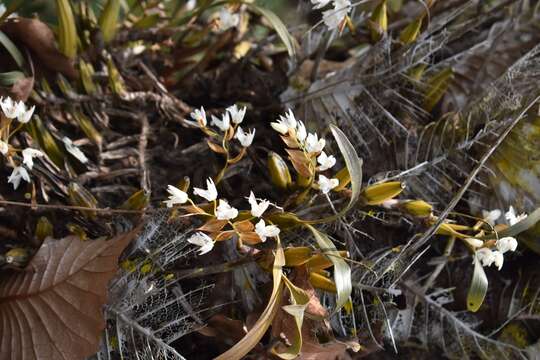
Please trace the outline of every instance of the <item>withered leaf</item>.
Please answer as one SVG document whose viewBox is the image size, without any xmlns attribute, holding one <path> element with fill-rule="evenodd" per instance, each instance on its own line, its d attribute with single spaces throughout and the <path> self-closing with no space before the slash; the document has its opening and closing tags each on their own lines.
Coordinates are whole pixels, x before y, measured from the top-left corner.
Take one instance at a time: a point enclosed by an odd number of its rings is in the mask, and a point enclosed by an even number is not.
<svg viewBox="0 0 540 360">
<path fill-rule="evenodd" d="M 83 359 L 98 351 L 100 335 L 105 325 L 102 313 L 102 307 L 106 301 L 108 282 L 117 270 L 117 261 L 118 257 L 134 236 L 136 230 L 109 240 L 80 241 L 77 237 L 69 237 L 59 240 L 47 239 L 24 271 L 5 273 L 0 278 L 0 359 L 20 359 L 24 360 L 43 359 Z"/>
<path fill-rule="evenodd" d="M 74 67 L 72 61 L 60 52 L 55 45 L 55 38 L 54 34 L 47 24 L 39 20 L 18 17 L 13 19 L 9 19 L 0 26 L 0 30 L 4 32 L 13 40 L 26 46 L 33 54 L 37 58 L 34 62 L 36 66 L 36 70 L 46 70 L 54 72 L 59 72 L 66 76 L 73 78 L 77 77 L 77 72 Z"/>
<path fill-rule="evenodd" d="M 222 230 L 225 225 L 227 225 L 228 221 L 226 220 L 221 220 L 215 219 L 213 218 L 208 221 L 196 230 L 198 230 L 206 232 L 218 232 Z"/>
</svg>

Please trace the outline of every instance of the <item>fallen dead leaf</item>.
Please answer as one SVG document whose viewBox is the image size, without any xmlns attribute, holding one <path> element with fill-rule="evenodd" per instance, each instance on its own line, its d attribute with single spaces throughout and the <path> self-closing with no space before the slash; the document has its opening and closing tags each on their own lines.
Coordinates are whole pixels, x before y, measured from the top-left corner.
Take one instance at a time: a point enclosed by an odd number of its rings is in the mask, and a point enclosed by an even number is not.
<svg viewBox="0 0 540 360">
<path fill-rule="evenodd" d="M 138 231 L 135 230 L 109 240 L 80 241 L 77 237 L 69 237 L 59 240 L 48 238 L 38 251 L 24 271 L 4 273 L 0 278 L 0 359 L 19 359 L 23 360 L 44 359 L 83 359 L 98 351 L 100 335 L 105 326 L 101 308 L 106 301 L 108 282 L 116 272 L 118 264 L 118 257 Z"/>
</svg>

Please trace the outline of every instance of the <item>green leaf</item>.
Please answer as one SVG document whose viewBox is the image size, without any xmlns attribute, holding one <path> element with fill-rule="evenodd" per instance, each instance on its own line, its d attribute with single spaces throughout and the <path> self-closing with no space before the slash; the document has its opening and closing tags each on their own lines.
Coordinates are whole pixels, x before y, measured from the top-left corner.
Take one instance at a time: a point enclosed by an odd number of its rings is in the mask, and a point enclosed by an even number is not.
<svg viewBox="0 0 540 360">
<path fill-rule="evenodd" d="M 258 6 L 254 4 L 247 3 L 246 5 L 252 9 L 255 12 L 267 19 L 278 35 L 284 44 L 287 49 L 288 53 L 291 57 L 295 56 L 296 50 L 296 41 L 289 32 L 287 28 L 280 18 L 273 12 L 267 9 Z"/>
<path fill-rule="evenodd" d="M 0 42 L 3 45 L 13 58 L 19 67 L 22 68 L 24 64 L 24 59 L 22 54 L 21 53 L 12 41 L 1 31 L 0 32 Z"/>
<path fill-rule="evenodd" d="M 19 71 L 11 71 L 9 72 L 0 73 L 0 85 L 5 86 L 11 86 L 17 82 L 17 81 L 22 79 L 25 78 L 25 74 Z"/>
<path fill-rule="evenodd" d="M 330 239 L 327 235 L 319 231 L 311 225 L 307 224 L 304 224 L 313 234 L 317 242 L 319 247 L 322 251 L 334 265 L 334 280 L 337 292 L 336 307 L 335 311 L 337 311 L 343 307 L 347 302 L 352 292 L 351 270 L 349 266 L 343 258 Z"/>
<path fill-rule="evenodd" d="M 116 33 L 117 26 L 120 9 L 120 0 L 108 0 L 101 14 L 98 22 L 105 42 L 106 43 L 110 42 L 114 37 Z"/>
<path fill-rule="evenodd" d="M 74 58 L 77 52 L 77 42 L 78 38 L 73 13 L 69 0 L 56 0 L 57 12 L 59 20 L 58 37 L 60 51 L 70 59 Z"/>
<path fill-rule="evenodd" d="M 257 321 L 246 335 L 242 339 L 226 352 L 215 358 L 215 360 L 240 360 L 252 349 L 257 345 L 268 329 L 278 311 L 281 300 L 283 287 L 282 276 L 282 268 L 285 264 L 285 259 L 284 252 L 277 237 L 277 246 L 272 270 L 273 282 L 273 289 L 268 304 Z"/>
<path fill-rule="evenodd" d="M 488 281 L 483 267 L 475 255 L 474 258 L 474 271 L 471 283 L 468 291 L 467 298 L 467 307 L 469 311 L 474 312 L 478 311 L 482 304 L 486 295 L 488 286 Z"/>
</svg>

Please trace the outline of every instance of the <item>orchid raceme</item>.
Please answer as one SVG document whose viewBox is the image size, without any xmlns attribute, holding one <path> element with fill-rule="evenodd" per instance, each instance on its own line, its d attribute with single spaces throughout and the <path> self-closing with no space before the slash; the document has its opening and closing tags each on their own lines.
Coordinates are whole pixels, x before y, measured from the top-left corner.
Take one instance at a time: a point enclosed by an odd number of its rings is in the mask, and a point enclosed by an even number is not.
<svg viewBox="0 0 540 360">
<path fill-rule="evenodd" d="M 329 169 L 333 167 L 336 163 L 336 161 L 335 157 L 331 155 L 329 157 L 323 150 L 317 158 L 317 162 L 320 164 L 319 169 L 320 171 L 324 171 Z"/>
<path fill-rule="evenodd" d="M 231 121 L 235 124 L 241 124 L 245 116 L 246 111 L 247 107 L 240 108 L 235 104 L 225 109 L 229 112 L 231 119 Z"/>
<path fill-rule="evenodd" d="M 202 232 L 198 232 L 194 234 L 187 240 L 190 243 L 199 247 L 199 255 L 203 255 L 209 252 L 213 249 L 214 245 L 214 241 L 209 236 Z"/>
<path fill-rule="evenodd" d="M 330 179 L 325 176 L 321 174 L 319 176 L 318 184 L 322 193 L 325 194 L 329 193 L 332 189 L 336 188 L 339 184 L 339 180 L 334 178 Z"/>
<path fill-rule="evenodd" d="M 77 146 L 73 144 L 72 140 L 67 137 L 64 137 L 63 140 L 66 150 L 76 158 L 82 163 L 84 163 L 88 162 L 88 158 L 86 156 Z"/>
<path fill-rule="evenodd" d="M 238 211 L 235 207 L 230 206 L 228 202 L 222 199 L 219 200 L 219 205 L 216 209 L 216 216 L 218 220 L 230 220 L 236 218 L 238 215 Z"/>
<path fill-rule="evenodd" d="M 23 163 L 27 168 L 31 170 L 33 167 L 33 158 L 36 157 L 40 157 L 44 156 L 44 153 L 39 150 L 31 148 L 27 148 L 22 151 L 23 159 Z"/>
<path fill-rule="evenodd" d="M 265 242 L 267 238 L 271 237 L 275 237 L 279 235 L 280 231 L 280 229 L 275 225 L 266 225 L 265 221 L 262 219 L 256 224 L 255 229 L 255 231 L 260 238 L 262 242 Z"/>
<path fill-rule="evenodd" d="M 177 204 L 183 204 L 187 202 L 188 200 L 188 194 L 185 192 L 171 185 L 168 185 L 168 189 L 167 190 L 170 195 L 168 199 L 169 200 L 164 201 L 164 202 L 169 208 Z"/>
<path fill-rule="evenodd" d="M 29 174 L 27 170 L 22 166 L 18 166 L 13 169 L 13 170 L 11 174 L 8 178 L 8 183 L 14 184 L 13 185 L 14 189 L 17 189 L 21 181 L 22 180 L 26 180 L 25 181 L 30 183 L 31 182 Z"/>
<path fill-rule="evenodd" d="M 251 206 L 251 214 L 255 217 L 261 217 L 265 211 L 266 211 L 270 204 L 270 202 L 269 201 L 265 199 L 258 202 L 253 192 L 251 191 L 248 199 L 249 203 Z"/>
<path fill-rule="evenodd" d="M 244 132 L 244 130 L 239 126 L 236 133 L 235 137 L 240 143 L 243 147 L 248 147 L 252 144 L 255 134 L 255 129 L 253 129 L 248 132 Z"/>
<path fill-rule="evenodd" d="M 218 193 L 215 185 L 212 179 L 208 177 L 207 182 L 207 188 L 206 190 L 199 188 L 194 188 L 193 190 L 194 194 L 202 197 L 209 201 L 213 201 L 217 199 Z"/>
</svg>

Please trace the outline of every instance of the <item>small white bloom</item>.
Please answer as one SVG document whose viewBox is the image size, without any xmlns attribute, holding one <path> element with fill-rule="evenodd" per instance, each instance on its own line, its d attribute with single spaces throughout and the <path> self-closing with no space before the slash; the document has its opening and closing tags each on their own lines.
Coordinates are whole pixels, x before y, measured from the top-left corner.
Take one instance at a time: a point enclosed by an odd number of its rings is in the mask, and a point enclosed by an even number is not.
<svg viewBox="0 0 540 360">
<path fill-rule="evenodd" d="M 334 0 L 334 9 L 328 10 L 323 12 L 323 20 L 326 25 L 329 29 L 334 29 L 338 27 L 346 16 L 350 10 L 351 6 L 350 0 Z"/>
<path fill-rule="evenodd" d="M 229 112 L 231 119 L 231 120 L 234 124 L 238 124 L 242 123 L 243 120 L 246 112 L 247 107 L 239 108 L 238 108 L 236 104 L 234 104 L 225 110 Z"/>
<path fill-rule="evenodd" d="M 491 265 L 495 260 L 494 254 L 492 253 L 494 252 L 487 248 L 479 248 L 475 253 L 476 258 L 481 262 L 482 266 L 487 267 Z"/>
<path fill-rule="evenodd" d="M 33 158 L 36 157 L 41 157 L 45 154 L 39 150 L 31 148 L 27 148 L 22 151 L 23 158 L 23 162 L 26 167 L 31 170 L 33 167 Z"/>
<path fill-rule="evenodd" d="M 323 194 L 326 194 L 339 185 L 339 180 L 335 178 L 330 179 L 321 174 L 320 173 L 318 182 L 320 189 Z"/>
<path fill-rule="evenodd" d="M 500 218 L 502 212 L 498 209 L 493 209 L 495 210 L 487 211 L 483 210 L 482 213 L 482 215 L 485 221 L 492 226 L 494 226 L 496 221 Z"/>
<path fill-rule="evenodd" d="M 186 122 L 194 126 L 199 127 L 206 127 L 207 123 L 207 119 L 204 107 L 200 106 L 202 107 L 199 109 L 194 109 L 194 111 L 190 113 L 191 118 L 195 121 L 187 120 L 186 121 Z"/>
<path fill-rule="evenodd" d="M 176 204 L 182 204 L 188 201 L 188 197 L 187 193 L 171 185 L 168 185 L 168 189 L 167 190 L 170 195 L 168 199 L 169 200 L 164 201 L 164 202 L 169 208 Z"/>
<path fill-rule="evenodd" d="M 256 225 L 255 227 L 255 231 L 259 237 L 260 237 L 262 242 L 265 242 L 268 237 L 275 237 L 279 235 L 280 231 L 280 229 L 275 225 L 266 225 L 264 220 L 261 219 Z"/>
<path fill-rule="evenodd" d="M 331 168 L 336 164 L 336 160 L 334 156 L 330 155 L 329 157 L 323 150 L 319 156 L 318 155 L 317 161 L 320 165 L 319 171 L 324 171 Z"/>
<path fill-rule="evenodd" d="M 307 136 L 307 131 L 305 126 L 303 122 L 299 120 L 298 123 L 296 133 L 297 140 L 301 143 L 303 143 Z"/>
<path fill-rule="evenodd" d="M 502 253 L 504 253 L 508 251 L 515 251 L 518 245 L 518 244 L 517 240 L 513 237 L 505 237 L 498 239 L 496 242 L 496 246 L 498 250 Z"/>
<path fill-rule="evenodd" d="M 311 2 L 313 5 L 313 9 L 319 9 L 324 7 L 329 4 L 331 0 L 311 0 Z"/>
<path fill-rule="evenodd" d="M 9 149 L 8 143 L 5 142 L 0 140 L 0 153 L 3 153 L 1 154 L 6 155 L 8 153 Z"/>
<path fill-rule="evenodd" d="M 218 120 L 220 119 L 213 115 L 212 115 L 211 119 L 211 124 L 217 127 L 222 131 L 224 132 L 228 130 L 230 126 L 230 116 L 228 112 L 225 112 L 222 116 L 222 120 Z"/>
<path fill-rule="evenodd" d="M 187 241 L 192 244 L 198 246 L 199 246 L 199 255 L 201 255 L 205 254 L 209 252 L 213 249 L 214 245 L 214 242 L 209 236 L 202 232 L 198 232 L 194 234 L 187 240 Z"/>
<path fill-rule="evenodd" d="M 280 119 L 277 120 L 277 122 L 272 122 L 271 124 L 272 128 L 283 135 L 288 134 L 289 130 L 296 131 L 297 123 L 297 121 L 291 109 L 289 109 L 285 116 L 280 115 Z"/>
<path fill-rule="evenodd" d="M 318 135 L 315 133 L 309 133 L 307 137 L 305 144 L 306 151 L 307 151 L 311 153 L 318 153 L 322 151 L 325 145 L 325 140 L 324 138 L 318 139 Z"/>
<path fill-rule="evenodd" d="M 510 225 L 510 226 L 514 225 L 524 219 L 527 218 L 527 214 L 525 213 L 519 214 L 521 215 L 516 215 L 516 214 L 515 210 L 513 206 L 509 206 L 509 211 L 505 213 L 505 217 L 508 222 Z"/>
<path fill-rule="evenodd" d="M 26 109 L 26 107 L 23 102 L 19 102 L 21 109 L 19 115 L 17 116 L 17 120 L 22 123 L 26 123 L 30 121 L 35 109 L 35 106 L 33 106 L 29 109 Z"/>
<path fill-rule="evenodd" d="M 264 199 L 259 202 L 257 202 L 257 200 L 253 192 L 251 191 L 249 196 L 248 201 L 251 206 L 251 214 L 256 217 L 261 217 L 264 212 L 266 211 L 270 204 L 269 200 Z"/>
<path fill-rule="evenodd" d="M 252 144 L 255 134 L 255 129 L 252 129 L 248 132 L 244 132 L 244 130 L 239 126 L 236 133 L 235 138 L 240 142 L 243 147 L 248 147 Z"/>
<path fill-rule="evenodd" d="M 225 31 L 231 28 L 238 26 L 239 22 L 240 22 L 240 18 L 239 14 L 234 14 L 224 7 L 223 6 L 220 10 L 219 15 L 220 23 L 219 21 L 220 29 L 221 31 Z"/>
<path fill-rule="evenodd" d="M 85 155 L 77 146 L 73 144 L 72 140 L 67 137 L 64 137 L 63 140 L 66 150 L 70 153 L 82 163 L 84 163 L 88 162 L 88 158 Z"/>
<path fill-rule="evenodd" d="M 4 114 L 7 118 L 12 119 L 16 118 L 20 115 L 25 111 L 24 103 L 20 102 L 16 102 L 11 99 L 10 97 L 5 97 L 7 98 L 0 98 L 0 106 Z"/>
<path fill-rule="evenodd" d="M 30 177 L 27 171 L 24 167 L 20 166 L 16 166 L 13 170 L 11 174 L 8 178 L 8 183 L 12 183 L 14 187 L 14 189 L 17 189 L 20 183 L 21 179 L 25 180 L 25 181 L 30 183 L 31 182 Z"/>
<path fill-rule="evenodd" d="M 467 238 L 463 240 L 468 243 L 468 244 L 474 248 L 479 248 L 483 246 L 484 244 L 484 242 L 482 240 L 474 238 Z"/>
<path fill-rule="evenodd" d="M 238 210 L 235 208 L 229 205 L 227 201 L 220 199 L 219 201 L 219 205 L 216 210 L 216 216 L 218 220 L 228 220 L 236 218 L 238 215 Z"/>
<path fill-rule="evenodd" d="M 501 270 L 502 267 L 504 262 L 504 254 L 499 251 L 493 251 L 492 253 L 494 261 L 494 265 L 499 269 L 497 270 Z"/>
<path fill-rule="evenodd" d="M 202 197 L 209 201 L 213 201 L 217 198 L 218 194 L 216 187 L 212 179 L 208 177 L 207 182 L 207 190 L 206 190 L 199 188 L 194 188 L 194 194 Z"/>
</svg>

